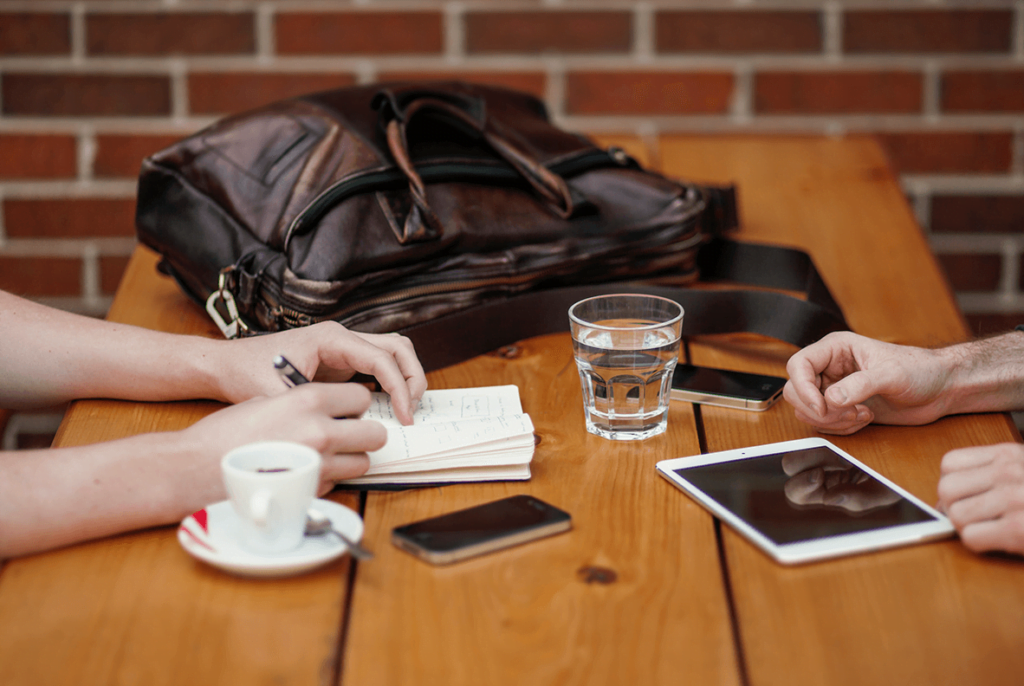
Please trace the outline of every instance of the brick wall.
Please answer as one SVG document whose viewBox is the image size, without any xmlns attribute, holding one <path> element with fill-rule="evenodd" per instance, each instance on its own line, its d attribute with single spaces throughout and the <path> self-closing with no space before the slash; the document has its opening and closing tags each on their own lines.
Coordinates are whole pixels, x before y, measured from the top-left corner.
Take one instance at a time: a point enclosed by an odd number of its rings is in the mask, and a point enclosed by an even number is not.
<svg viewBox="0 0 1024 686">
<path fill-rule="evenodd" d="M 872 132 L 880 138 L 975 330 L 981 333 L 1024 320 L 1024 2 L 1020 0 L 679 0 L 459 0 L 78 0 L 0 0 L 0 287 L 62 307 L 102 316 L 134 244 L 132 219 L 136 174 L 142 157 L 226 114 L 296 93 L 392 78 L 453 76 L 519 87 L 544 97 L 560 125 L 587 132 L 630 133 L 652 138 L 663 132 Z"/>
</svg>

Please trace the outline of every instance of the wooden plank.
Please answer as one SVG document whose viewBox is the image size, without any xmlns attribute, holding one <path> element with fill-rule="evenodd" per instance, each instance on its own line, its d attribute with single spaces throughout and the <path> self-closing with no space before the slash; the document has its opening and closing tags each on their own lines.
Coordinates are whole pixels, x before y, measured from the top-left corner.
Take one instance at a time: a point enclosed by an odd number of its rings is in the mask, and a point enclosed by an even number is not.
<svg viewBox="0 0 1024 686">
<path fill-rule="evenodd" d="M 723 540 L 747 672 L 750 684 L 901 684 L 1018 683 L 1024 662 L 1019 646 L 1024 642 L 1024 566 L 1007 558 L 971 555 L 955 540 L 792 568 L 781 567 L 726 527 Z M 963 339 L 968 334 L 944 280 L 878 148 L 867 139 L 805 140 L 789 138 L 753 141 L 739 136 L 714 139 L 673 138 L 663 141 L 662 154 L 668 173 L 719 182 L 736 181 L 744 201 L 743 237 L 804 247 L 811 253 L 855 330 L 876 338 L 920 345 L 935 345 Z M 941 456 L 952 448 L 1019 439 L 1005 415 L 949 417 L 924 428 L 870 427 L 851 437 L 833 437 L 832 441 L 928 502 L 934 502 Z M 784 402 L 762 415 L 705 407 L 701 411 L 709 452 L 813 435 Z M 735 337 L 698 340 L 691 347 L 696 363 L 781 374 L 794 347 Z"/>
<path fill-rule="evenodd" d="M 519 493 L 530 493 L 572 513 L 573 532 L 449 567 L 432 567 L 390 546 L 380 547 L 378 564 L 362 566 L 357 575 L 343 671 L 343 683 L 546 684 L 678 683 L 680 673 L 697 684 L 735 684 L 740 680 L 711 518 L 691 502 L 677 496 L 655 476 L 654 462 L 698 447 L 692 411 L 685 405 L 672 409 L 668 434 L 637 444 L 614 444 L 584 432 L 582 400 L 569 337 L 564 334 L 525 340 L 500 354 L 484 356 L 430 375 L 431 387 L 463 387 L 511 383 L 518 386 L 539 438 L 531 482 L 451 486 L 438 489 L 370 495 L 366 509 L 366 524 L 377 540 L 385 540 L 392 528 L 418 519 Z M 601 143 L 620 145 L 639 158 L 649 161 L 651 152 L 636 139 L 606 137 Z"/>
<path fill-rule="evenodd" d="M 696 428 L 689 405 L 672 408 L 668 434 L 641 443 L 617 444 L 585 433 L 580 389 L 569 337 L 565 333 L 522 341 L 504 354 L 485 356 L 429 375 L 432 387 L 468 387 L 490 384 L 516 383 L 539 436 L 531 482 L 455 486 L 369 496 L 365 518 L 373 540 L 385 541 L 393 527 L 425 517 L 520 493 L 530 493 L 572 513 L 573 532 L 448 567 L 433 567 L 389 545 L 378 546 L 379 559 L 358 569 L 343 669 L 343 683 L 568 684 L 678 683 L 681 674 L 696 684 L 739 684 L 736 658 L 711 517 L 656 477 L 653 463 L 684 450 L 697 450 Z M 601 574 L 615 581 L 602 584 Z"/>
<path fill-rule="evenodd" d="M 350 568 L 348 556 L 301 578 L 273 580 L 240 580 L 193 560 L 180 548 L 171 525 L 9 561 L 0 574 L 0 683 L 10 685 L 66 684 L 108 686 L 120 684 L 329 684 L 335 677 Z M 61 446 L 88 444 L 143 432 L 181 429 L 221 406 L 213 402 L 143 403 L 90 401 L 74 403 L 68 412 L 54 444 Z M 154 273 L 155 255 L 143 248 L 137 249 L 110 313 L 116 320 L 174 332 L 216 335 L 204 313 L 180 294 L 172 281 Z M 340 493 L 331 498 L 357 509 L 358 497 Z"/>
<path fill-rule="evenodd" d="M 864 137 L 826 138 L 817 137 L 715 136 L 696 137 L 672 136 L 661 140 L 661 157 L 666 174 L 709 183 L 737 183 L 741 208 L 743 239 L 807 249 L 837 301 L 843 306 L 852 330 L 880 339 L 919 345 L 936 345 L 966 339 L 967 330 L 947 284 L 881 152 L 872 139 Z M 922 256 L 910 269 L 903 256 Z"/>
</svg>

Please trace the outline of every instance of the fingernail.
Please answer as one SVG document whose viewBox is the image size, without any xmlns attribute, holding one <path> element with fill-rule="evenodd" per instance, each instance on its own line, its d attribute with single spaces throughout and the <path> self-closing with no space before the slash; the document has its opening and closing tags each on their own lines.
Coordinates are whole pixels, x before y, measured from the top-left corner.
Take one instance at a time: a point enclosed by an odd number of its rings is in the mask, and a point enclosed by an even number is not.
<svg viewBox="0 0 1024 686">
<path fill-rule="evenodd" d="M 868 422 L 871 418 L 870 412 L 868 410 L 861 408 L 857 413 L 857 422 Z"/>
<path fill-rule="evenodd" d="M 848 395 L 844 389 L 840 387 L 832 387 L 829 392 L 833 399 L 836 403 L 842 405 L 846 403 L 848 399 Z"/>
<path fill-rule="evenodd" d="M 820 470 L 816 469 L 809 475 L 808 481 L 813 485 L 816 485 L 820 483 L 822 479 L 822 474 Z"/>
<path fill-rule="evenodd" d="M 831 499 L 831 503 L 835 505 L 842 505 L 847 499 L 847 495 L 840 495 Z"/>
</svg>

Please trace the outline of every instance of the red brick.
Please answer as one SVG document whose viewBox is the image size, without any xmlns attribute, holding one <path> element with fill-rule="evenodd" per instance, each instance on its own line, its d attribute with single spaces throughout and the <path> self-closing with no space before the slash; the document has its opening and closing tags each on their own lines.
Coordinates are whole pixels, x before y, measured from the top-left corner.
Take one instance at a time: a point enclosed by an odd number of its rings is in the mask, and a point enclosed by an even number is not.
<svg viewBox="0 0 1024 686">
<path fill-rule="evenodd" d="M 457 80 L 478 84 L 503 87 L 526 92 L 543 99 L 546 91 L 546 76 L 539 72 L 492 72 L 462 71 L 455 70 L 451 71 L 426 71 L 422 72 L 402 71 L 383 72 L 379 75 L 381 81 L 432 81 Z"/>
<path fill-rule="evenodd" d="M 47 297 L 74 296 L 81 294 L 81 262 L 78 258 L 0 256 L 0 289 L 27 297 Z"/>
<path fill-rule="evenodd" d="M 1024 71 L 960 71 L 948 72 L 942 76 L 941 105 L 943 110 L 951 112 L 1024 112 Z"/>
<path fill-rule="evenodd" d="M 67 55 L 71 52 L 70 18 L 67 13 L 1 13 L 0 18 L 0 55 Z"/>
<path fill-rule="evenodd" d="M 93 175 L 100 178 L 119 177 L 136 177 L 139 173 L 142 160 L 146 157 L 167 147 L 185 137 L 184 135 L 110 134 L 99 134 L 96 139 L 96 152 L 93 164 Z"/>
<path fill-rule="evenodd" d="M 1013 11 L 1009 10 L 910 10 L 900 11 L 888 10 L 846 12 L 843 18 L 843 50 L 850 53 L 884 52 L 889 53 L 984 53 L 1007 52 L 1011 49 L 1012 39 Z"/>
<path fill-rule="evenodd" d="M 355 84 L 355 79 L 352 75 L 331 73 L 303 73 L 299 74 L 246 72 L 225 72 L 221 73 L 199 73 L 190 75 L 188 84 L 189 94 L 189 109 L 196 114 L 224 114 L 244 111 L 287 98 Z"/>
<path fill-rule="evenodd" d="M 610 11 L 526 11 L 522 12 L 469 12 L 465 17 L 465 37 L 466 51 L 471 54 L 496 53 L 525 53 L 532 54 L 540 52 L 588 53 L 609 52 L 622 53 L 630 50 L 632 42 L 632 16 L 630 12 Z"/>
<path fill-rule="evenodd" d="M 82 75 L 27 73 L 5 73 L 2 79 L 3 113 L 7 115 L 36 116 L 150 116 L 170 114 L 170 81 L 164 76 L 89 74 Z"/>
<path fill-rule="evenodd" d="M 73 238 L 134 236 L 134 200 L 106 199 L 29 199 L 23 200 L 7 199 L 4 203 L 4 225 L 8 238 Z"/>
<path fill-rule="evenodd" d="M 91 14 L 86 17 L 86 50 L 89 55 L 158 55 L 181 54 L 193 55 L 208 54 L 252 54 L 255 50 L 255 22 L 252 13 L 180 13 L 163 12 L 139 14 Z"/>
<path fill-rule="evenodd" d="M 768 72 L 756 74 L 754 86 L 754 106 L 757 113 L 772 114 L 844 114 L 867 113 L 917 113 L 922 108 L 922 77 L 919 73 L 898 71 L 809 71 L 805 72 Z"/>
<path fill-rule="evenodd" d="M 277 15 L 275 29 L 277 53 L 284 55 L 341 54 L 435 54 L 443 51 L 443 21 L 439 12 L 402 11 L 395 12 L 299 13 L 282 13 Z"/>
<path fill-rule="evenodd" d="M 1024 323 L 1024 314 L 1020 313 L 1015 314 L 997 313 L 978 313 L 965 315 L 969 327 L 974 336 L 981 337 L 1004 333 L 1013 329 L 1016 325 Z"/>
<path fill-rule="evenodd" d="M 1024 233 L 1024 195 L 957 195 L 947 196 L 942 195 L 931 198 L 930 226 L 932 233 Z"/>
<path fill-rule="evenodd" d="M 71 135 L 17 134 L 0 134 L 0 179 L 71 178 L 77 175 L 76 139 Z"/>
<path fill-rule="evenodd" d="M 1002 267 L 1002 256 L 998 254 L 962 254 L 958 255 L 942 254 L 937 257 L 953 289 L 958 292 L 991 292 L 999 289 Z"/>
<path fill-rule="evenodd" d="M 896 169 L 902 173 L 1003 173 L 1009 171 L 1012 161 L 1013 135 L 1007 132 L 907 132 L 878 134 L 878 138 L 887 151 Z"/>
<path fill-rule="evenodd" d="M 100 274 L 100 285 L 101 293 L 105 295 L 112 295 L 116 292 L 125 271 L 130 258 L 129 256 L 101 256 L 99 260 Z"/>
<path fill-rule="evenodd" d="M 657 51 L 663 53 L 806 53 L 821 52 L 823 43 L 820 12 L 806 11 L 664 11 L 657 13 L 655 19 Z"/>
<path fill-rule="evenodd" d="M 703 114 L 721 114 L 728 111 L 733 91 L 733 78 L 731 73 L 714 72 L 663 73 L 657 72 L 575 72 L 566 75 L 566 109 L 569 114 L 633 114 L 642 115 Z"/>
</svg>

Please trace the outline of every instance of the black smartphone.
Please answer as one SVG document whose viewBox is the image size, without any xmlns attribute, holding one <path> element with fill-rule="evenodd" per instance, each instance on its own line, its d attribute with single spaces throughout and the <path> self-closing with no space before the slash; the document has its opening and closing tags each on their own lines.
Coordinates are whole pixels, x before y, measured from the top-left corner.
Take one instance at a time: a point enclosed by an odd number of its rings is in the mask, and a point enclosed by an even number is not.
<svg viewBox="0 0 1024 686">
<path fill-rule="evenodd" d="M 774 404 L 781 396 L 786 379 L 782 377 L 696 366 L 687 364 L 678 364 L 674 372 L 670 398 L 695 403 L 758 411 L 766 410 Z"/>
<path fill-rule="evenodd" d="M 397 547 L 433 564 L 447 564 L 570 530 L 571 518 L 568 513 L 529 495 L 518 495 L 394 528 L 392 532 L 392 541 Z"/>
</svg>

